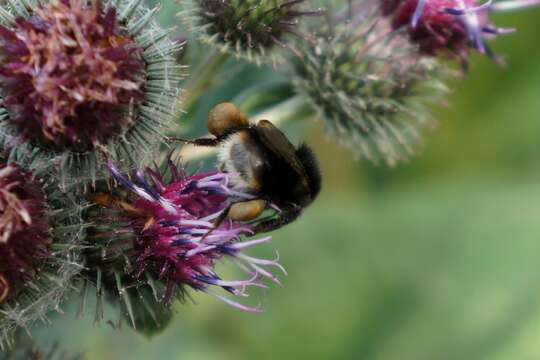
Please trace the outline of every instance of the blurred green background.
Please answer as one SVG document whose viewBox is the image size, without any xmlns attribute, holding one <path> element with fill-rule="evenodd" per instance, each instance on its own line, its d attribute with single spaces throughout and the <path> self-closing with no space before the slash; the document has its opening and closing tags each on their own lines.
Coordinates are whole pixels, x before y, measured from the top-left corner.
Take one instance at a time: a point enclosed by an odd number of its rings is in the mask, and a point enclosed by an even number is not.
<svg viewBox="0 0 540 360">
<path fill-rule="evenodd" d="M 427 132 L 425 147 L 409 163 L 390 169 L 355 161 L 351 155 L 323 135 L 322 125 L 313 122 L 304 129 L 321 160 L 324 182 L 323 194 L 299 221 L 273 234 L 273 246 L 279 249 L 282 262 L 290 274 L 283 279 L 284 288 L 271 288 L 264 300 L 265 312 L 259 315 L 245 314 L 203 294 L 192 294 L 197 304 L 177 305 L 175 321 L 161 335 L 149 340 L 126 328 L 114 332 L 106 323 L 94 327 L 91 316 L 75 322 L 70 310 L 53 327 L 39 330 L 35 337 L 44 342 L 59 338 L 66 349 L 84 349 L 88 359 L 491 359 L 540 359 L 540 45 L 540 9 L 494 16 L 498 25 L 519 27 L 518 33 L 497 40 L 493 47 L 506 57 L 508 65 L 502 69 L 481 56 L 473 56 L 470 75 L 450 83 L 454 91 L 447 104 L 434 108 L 440 127 Z M 169 26 L 177 22 L 174 16 L 177 6 L 166 0 L 159 21 Z M 260 251 L 262 255 L 272 255 L 269 247 Z"/>
</svg>

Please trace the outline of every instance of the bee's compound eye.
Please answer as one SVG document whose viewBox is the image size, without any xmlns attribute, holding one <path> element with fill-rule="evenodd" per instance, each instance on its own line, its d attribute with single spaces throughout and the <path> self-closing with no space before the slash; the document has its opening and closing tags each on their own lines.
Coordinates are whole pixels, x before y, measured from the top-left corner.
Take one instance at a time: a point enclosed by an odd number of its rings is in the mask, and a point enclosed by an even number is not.
<svg viewBox="0 0 540 360">
<path fill-rule="evenodd" d="M 267 204 L 265 200 L 254 200 L 236 203 L 232 205 L 227 216 L 231 219 L 237 221 L 247 221 L 252 220 L 258 217 L 263 211 L 266 207 Z"/>
<path fill-rule="evenodd" d="M 208 129 L 211 134 L 218 137 L 224 135 L 231 130 L 238 127 L 246 126 L 249 124 L 246 115 L 239 110 L 233 103 L 222 103 L 215 106 L 210 112 L 208 118 Z"/>
</svg>

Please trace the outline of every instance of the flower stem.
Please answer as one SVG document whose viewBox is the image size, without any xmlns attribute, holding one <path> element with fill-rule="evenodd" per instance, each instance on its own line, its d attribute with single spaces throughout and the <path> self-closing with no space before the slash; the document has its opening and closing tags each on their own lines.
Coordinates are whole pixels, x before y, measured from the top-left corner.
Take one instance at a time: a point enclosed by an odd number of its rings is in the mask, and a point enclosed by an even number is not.
<svg viewBox="0 0 540 360">
<path fill-rule="evenodd" d="M 538 0 L 517 0 L 515 1 L 502 1 L 494 4 L 489 8 L 492 10 L 496 11 L 519 10 L 523 8 L 535 6 L 539 6 L 540 5 L 540 1 Z"/>
<path fill-rule="evenodd" d="M 183 108 L 187 110 L 195 103 L 206 90 L 212 86 L 216 74 L 218 73 L 222 66 L 228 59 L 230 55 L 217 49 L 213 49 L 207 54 L 202 62 L 190 77 L 185 86 L 186 92 L 183 101 Z"/>
</svg>

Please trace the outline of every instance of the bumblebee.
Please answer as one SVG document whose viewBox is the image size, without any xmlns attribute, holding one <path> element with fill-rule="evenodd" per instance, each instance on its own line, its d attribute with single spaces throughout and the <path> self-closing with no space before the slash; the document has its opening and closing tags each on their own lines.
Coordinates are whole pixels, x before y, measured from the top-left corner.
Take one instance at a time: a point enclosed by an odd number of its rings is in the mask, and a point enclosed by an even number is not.
<svg viewBox="0 0 540 360">
<path fill-rule="evenodd" d="M 311 149 L 305 143 L 296 148 L 280 130 L 267 120 L 261 120 L 254 124 L 249 123 L 248 118 L 231 103 L 221 103 L 211 110 L 208 117 L 208 129 L 213 138 L 200 138 L 191 140 L 177 139 L 198 146 L 210 146 L 218 148 L 218 165 L 221 171 L 231 174 L 230 186 L 234 189 L 253 195 L 253 199 L 233 203 L 223 214 L 223 219 L 227 217 L 236 221 L 249 221 L 257 219 L 270 206 L 279 208 L 276 215 L 257 222 L 253 229 L 255 233 L 272 231 L 294 221 L 308 205 L 314 201 L 321 189 L 321 175 L 316 157 Z"/>
</svg>

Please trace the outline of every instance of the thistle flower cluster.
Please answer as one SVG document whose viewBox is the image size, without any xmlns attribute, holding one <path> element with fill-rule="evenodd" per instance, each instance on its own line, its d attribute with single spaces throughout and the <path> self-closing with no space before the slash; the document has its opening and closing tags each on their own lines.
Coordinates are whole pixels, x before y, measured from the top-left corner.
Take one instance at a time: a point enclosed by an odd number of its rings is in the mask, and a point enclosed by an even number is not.
<svg viewBox="0 0 540 360">
<path fill-rule="evenodd" d="M 95 287 L 97 299 L 96 319 L 103 319 L 103 300 L 120 305 L 134 327 L 148 329 L 162 328 L 171 317 L 170 305 L 173 299 L 183 300 L 192 292 L 203 292 L 243 311 L 261 312 L 261 305 L 245 298 L 267 289 L 270 283 L 281 284 L 276 272 L 286 273 L 277 256 L 268 259 L 248 255 L 248 249 L 270 242 L 271 236 L 253 238 L 257 223 L 279 215 L 272 203 L 262 216 L 250 222 L 233 221 L 226 216 L 234 203 L 266 197 L 230 185 L 236 174 L 220 170 L 189 174 L 166 155 L 163 167 L 155 164 L 178 109 L 183 68 L 177 55 L 184 41 L 169 41 L 170 30 L 162 29 L 152 19 L 158 8 L 146 9 L 140 0 L 91 1 L 81 0 L 7 0 L 0 8 L 0 229 L 0 349 L 11 343 L 16 329 L 29 327 L 53 309 L 58 311 L 69 290 L 79 291 L 84 304 L 89 286 Z M 426 104 L 447 94 L 442 80 L 451 72 L 437 60 L 440 55 L 456 56 L 465 64 L 472 48 L 496 58 L 486 43 L 487 37 L 512 32 L 491 25 L 488 13 L 538 4 L 539 0 L 525 0 L 479 3 L 473 0 L 348 0 L 350 8 L 318 18 L 306 37 L 301 19 L 318 14 L 306 0 L 189 0 L 182 15 L 197 38 L 227 53 L 259 63 L 276 61 L 276 48 L 288 48 L 285 58 L 287 94 L 295 92 L 315 109 L 331 134 L 369 160 L 393 165 L 413 154 L 421 140 L 420 131 L 434 124 Z M 194 86 L 194 101 L 205 90 L 221 61 L 206 73 L 205 61 L 200 68 L 200 86 Z M 242 275 L 232 280 L 221 275 L 220 264 L 227 261 L 237 266 Z M 267 139 L 261 146 L 280 145 L 280 139 Z M 270 156 L 279 157 L 280 149 L 271 149 Z M 208 138 L 200 143 L 216 144 Z M 240 146 L 233 151 L 250 151 Z"/>
<path fill-rule="evenodd" d="M 182 15 L 191 25 L 191 31 L 195 34 L 201 34 L 199 39 L 209 44 L 217 46 L 223 51 L 228 52 L 238 57 L 243 57 L 259 64 L 277 60 L 272 52 L 275 47 L 295 50 L 285 37 L 289 35 L 304 36 L 299 29 L 300 18 L 306 16 L 315 16 L 320 14 L 321 10 L 305 10 L 302 5 L 307 1 L 305 0 L 194 0 L 186 8 Z"/>
<path fill-rule="evenodd" d="M 0 9 L 0 145 L 5 156 L 0 161 L 0 347 L 12 344 L 14 332 L 21 327 L 28 328 L 54 308 L 59 311 L 66 294 L 91 280 L 95 284 L 99 302 L 103 295 L 114 303 L 122 300 L 134 326 L 140 322 L 143 307 L 155 322 L 174 298 L 183 298 L 188 288 L 209 294 L 236 308 L 251 312 L 261 312 L 260 305 L 243 303 L 252 288 L 267 289 L 266 280 L 281 284 L 269 267 L 285 272 L 277 259 L 262 259 L 245 254 L 245 249 L 270 241 L 270 237 L 246 240 L 253 232 L 252 225 L 224 220 L 228 207 L 235 201 L 251 199 L 252 195 L 236 191 L 228 186 L 230 174 L 216 171 L 189 176 L 172 162 L 164 173 L 146 168 L 164 138 L 163 133 L 177 112 L 182 66 L 176 63 L 176 53 L 183 45 L 168 39 L 169 31 L 160 28 L 151 20 L 157 8 L 145 9 L 138 0 L 125 0 L 110 2 L 71 0 L 32 2 L 9 0 Z M 234 20 L 237 33 L 224 35 L 221 39 L 263 52 L 279 42 L 286 32 L 291 32 L 296 18 L 308 14 L 299 10 L 301 1 L 274 2 L 259 4 L 230 3 L 229 7 L 246 12 Z M 236 281 L 219 277 L 216 265 L 225 259 L 232 260 L 246 276 Z M 109 161 L 108 171 L 103 171 L 105 159 L 113 159 L 130 168 L 136 162 L 145 169 L 130 178 Z M 219 2 L 203 1 L 201 5 L 220 14 Z M 251 27 L 247 34 L 241 27 L 244 23 Z M 202 13 L 210 22 L 210 10 Z M 96 213 L 107 215 L 106 219 L 95 217 Z M 154 296 L 150 304 L 147 300 L 148 292 Z"/>
</svg>

